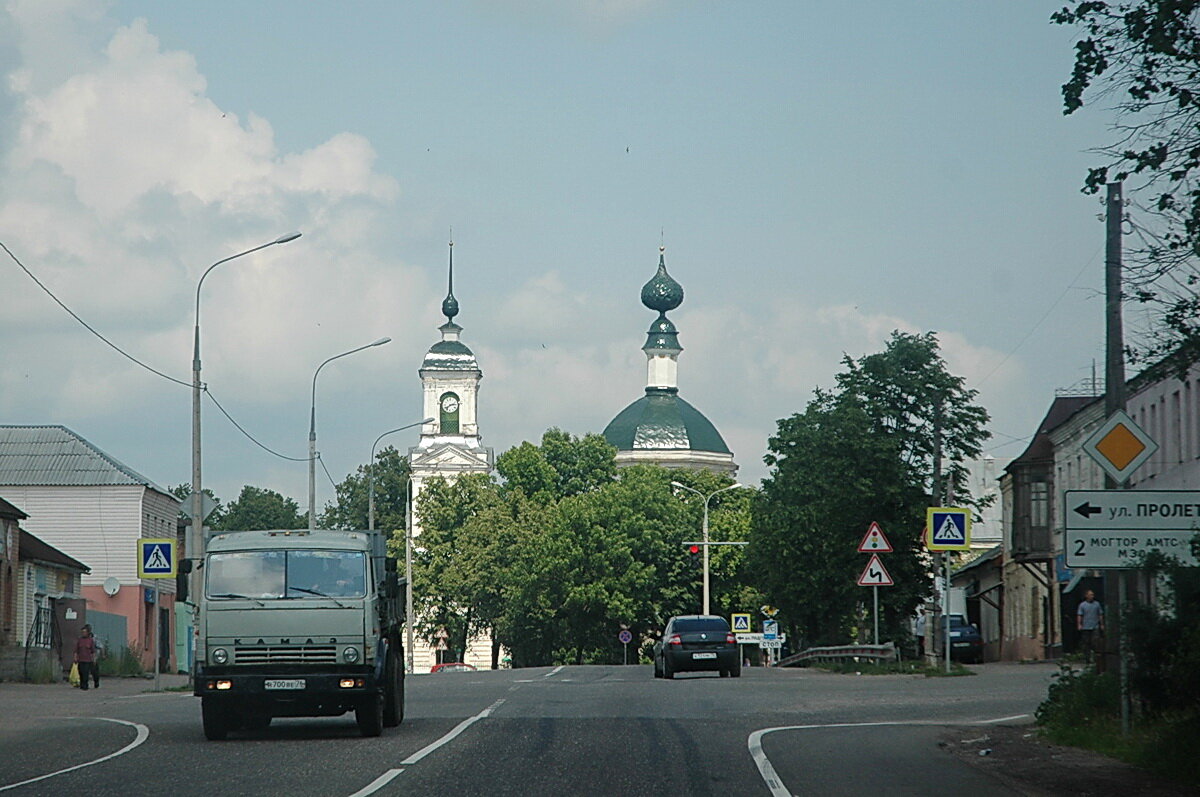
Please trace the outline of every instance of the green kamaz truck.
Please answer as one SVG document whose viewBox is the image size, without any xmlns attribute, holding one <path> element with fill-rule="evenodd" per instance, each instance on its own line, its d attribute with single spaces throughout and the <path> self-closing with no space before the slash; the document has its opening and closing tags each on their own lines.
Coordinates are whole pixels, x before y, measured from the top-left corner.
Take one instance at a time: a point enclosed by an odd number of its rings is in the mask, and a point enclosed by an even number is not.
<svg viewBox="0 0 1200 797">
<path fill-rule="evenodd" d="M 404 713 L 403 603 L 394 559 L 386 557 L 386 537 L 382 532 L 279 530 L 216 533 L 210 540 L 200 570 L 202 588 L 196 599 L 199 609 L 194 672 L 194 694 L 201 699 L 204 734 L 210 740 L 224 739 L 232 730 L 264 730 L 275 717 L 338 716 L 352 710 L 363 736 L 379 736 L 384 728 L 401 724 Z"/>
</svg>

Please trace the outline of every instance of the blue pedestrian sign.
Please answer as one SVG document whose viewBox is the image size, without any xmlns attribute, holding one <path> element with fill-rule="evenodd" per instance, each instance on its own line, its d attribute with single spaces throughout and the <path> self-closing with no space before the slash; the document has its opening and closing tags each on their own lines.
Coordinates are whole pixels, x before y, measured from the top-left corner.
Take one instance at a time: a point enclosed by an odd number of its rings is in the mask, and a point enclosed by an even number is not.
<svg viewBox="0 0 1200 797">
<path fill-rule="evenodd" d="M 932 507 L 927 509 L 927 548 L 932 551 L 947 551 L 970 550 L 970 541 L 971 513 L 969 509 L 959 508 Z"/>
<path fill-rule="evenodd" d="M 164 578 L 174 578 L 176 574 L 176 540 L 168 538 L 140 538 L 137 543 L 138 557 L 138 576 L 143 579 Z"/>
</svg>

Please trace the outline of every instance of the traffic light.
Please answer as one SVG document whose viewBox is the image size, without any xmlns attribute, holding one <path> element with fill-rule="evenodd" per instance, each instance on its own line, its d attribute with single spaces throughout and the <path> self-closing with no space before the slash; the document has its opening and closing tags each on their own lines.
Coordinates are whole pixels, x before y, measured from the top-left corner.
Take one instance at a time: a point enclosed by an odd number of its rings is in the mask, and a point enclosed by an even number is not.
<svg viewBox="0 0 1200 797">
<path fill-rule="evenodd" d="M 693 565 L 699 567 L 701 564 L 701 545 L 693 543 L 688 546 L 689 554 Z"/>
</svg>

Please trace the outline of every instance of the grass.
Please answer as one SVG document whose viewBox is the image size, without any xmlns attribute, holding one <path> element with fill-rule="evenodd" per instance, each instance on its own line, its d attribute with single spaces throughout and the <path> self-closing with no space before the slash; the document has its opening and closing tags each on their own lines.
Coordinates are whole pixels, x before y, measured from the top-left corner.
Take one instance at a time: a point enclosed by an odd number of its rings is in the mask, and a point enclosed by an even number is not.
<svg viewBox="0 0 1200 797">
<path fill-rule="evenodd" d="M 896 674 L 923 675 L 927 677 L 954 677 L 976 675 L 973 671 L 954 662 L 950 673 L 945 672 L 944 666 L 931 667 L 918 660 L 905 660 L 886 662 L 864 661 L 829 662 L 817 663 L 810 666 L 836 673 L 862 675 L 887 675 Z"/>
</svg>

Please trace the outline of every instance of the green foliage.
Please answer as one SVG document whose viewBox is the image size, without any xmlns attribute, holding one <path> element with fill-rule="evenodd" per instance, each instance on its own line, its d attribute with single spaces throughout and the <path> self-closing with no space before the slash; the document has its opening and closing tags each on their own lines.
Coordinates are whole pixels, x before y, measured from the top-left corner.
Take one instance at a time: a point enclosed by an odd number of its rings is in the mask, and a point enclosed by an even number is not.
<svg viewBox="0 0 1200 797">
<path fill-rule="evenodd" d="M 988 413 L 973 403 L 975 393 L 946 371 L 934 335 L 909 335 L 896 332 L 883 353 L 846 361 L 835 391 L 817 390 L 805 411 L 779 421 L 765 460 L 773 468 L 753 509 L 748 561 L 762 594 L 782 611 L 779 618 L 794 640 L 793 649 L 812 644 L 842 644 L 851 640 L 858 623 L 860 604 L 870 599 L 868 591 L 855 583 L 866 561 L 855 549 L 872 521 L 880 523 L 896 551 L 882 557 L 896 585 L 880 591 L 881 638 L 904 640 L 907 621 L 931 587 L 930 564 L 919 537 L 930 496 L 935 420 L 942 428 L 942 453 L 953 461 L 947 476 L 960 484 L 955 501 L 972 505 L 960 459 L 979 455 Z"/>
<path fill-rule="evenodd" d="M 275 529 L 298 529 L 308 527 L 306 515 L 300 513 L 297 502 L 272 490 L 245 485 L 237 499 L 229 504 L 219 522 L 209 524 L 216 531 L 233 531 Z"/>
<path fill-rule="evenodd" d="M 1071 77 L 1062 87 L 1065 114 L 1075 113 L 1093 96 L 1113 105 L 1115 141 L 1098 151 L 1107 162 L 1088 171 L 1083 190 L 1095 194 L 1108 182 L 1138 178 L 1133 188 L 1148 195 L 1143 210 L 1151 225 L 1136 225 L 1141 243 L 1133 254 L 1134 266 L 1127 269 L 1132 296 L 1158 310 L 1160 325 L 1149 333 L 1144 354 L 1155 357 L 1171 354 L 1181 362 L 1192 362 L 1200 351 L 1200 300 L 1195 287 L 1200 279 L 1195 257 L 1200 250 L 1200 187 L 1194 177 L 1200 164 L 1200 29 L 1197 25 L 1199 0 L 1127 0 L 1123 2 L 1072 0 L 1050 18 L 1055 23 L 1079 28 Z"/>
<path fill-rule="evenodd" d="M 407 488 L 410 471 L 408 459 L 391 446 L 376 452 L 373 475 L 370 465 L 361 465 L 335 487 L 336 501 L 326 505 L 318 524 L 323 528 L 354 530 L 368 529 L 371 487 L 374 482 L 375 528 L 392 531 L 403 530 L 406 526 Z"/>
<path fill-rule="evenodd" d="M 101 675 L 110 677 L 121 676 L 141 676 L 145 670 L 132 645 L 122 645 L 117 651 L 106 651 L 99 661 L 99 667 Z"/>
<path fill-rule="evenodd" d="M 202 492 L 215 502 L 215 507 L 206 520 L 206 524 L 213 528 L 215 524 L 220 523 L 225 511 L 219 498 L 208 488 L 203 488 Z M 184 504 L 183 509 L 190 511 L 191 491 L 191 482 L 172 486 L 167 490 Z M 178 513 L 180 517 L 188 517 L 182 510 Z"/>
<path fill-rule="evenodd" d="M 544 434 L 540 447 L 527 442 L 500 455 L 496 468 L 505 481 L 499 484 L 484 476 L 463 476 L 451 483 L 436 478 L 427 482 L 417 506 L 422 528 L 416 559 L 415 588 L 422 601 L 422 636 L 431 640 L 440 628 L 448 630 L 452 651 L 462 650 L 469 636 L 486 630 L 512 651 L 513 665 L 620 662 L 623 651 L 616 634 L 624 623 L 639 641 L 650 639 L 673 614 L 699 612 L 701 574 L 689 560 L 682 543 L 699 535 L 701 506 L 690 494 L 676 496 L 669 482 L 674 479 L 707 493 L 729 484 L 729 479 L 646 466 L 616 469 L 613 449 L 599 434 L 577 438 L 553 428 Z M 734 603 L 746 592 L 741 579 L 742 552 L 728 549 L 713 558 L 714 607 L 726 603 L 742 611 L 759 604 Z M 714 500 L 710 523 L 714 540 L 746 535 L 750 491 L 731 491 Z"/>
</svg>

